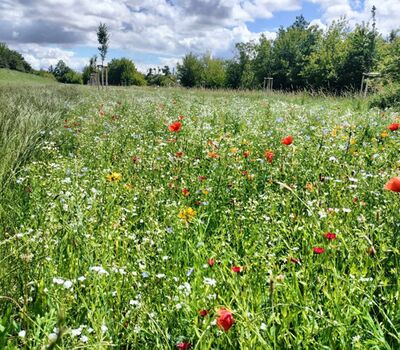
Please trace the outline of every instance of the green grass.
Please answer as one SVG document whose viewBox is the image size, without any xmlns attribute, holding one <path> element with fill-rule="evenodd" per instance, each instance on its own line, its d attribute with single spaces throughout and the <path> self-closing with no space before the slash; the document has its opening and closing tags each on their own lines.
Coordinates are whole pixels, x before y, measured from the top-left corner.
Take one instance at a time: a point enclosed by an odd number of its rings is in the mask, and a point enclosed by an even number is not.
<svg viewBox="0 0 400 350">
<path fill-rule="evenodd" d="M 388 124 L 396 120 L 396 111 L 367 110 L 365 101 L 355 99 L 246 92 L 137 88 L 111 88 L 102 92 L 85 87 L 61 87 L 44 87 L 35 93 L 28 89 L 0 90 L 3 115 L 8 132 L 3 133 L 3 146 L 12 141 L 4 154 L 13 155 L 13 149 L 33 149 L 28 153 L 16 153 L 17 163 L 9 162 L 3 169 L 3 184 L 0 209 L 0 348 L 51 349 L 175 349 L 180 342 L 192 343 L 192 349 L 395 349 L 400 347 L 399 257 L 399 195 L 382 189 L 388 179 L 400 173 L 398 132 L 386 133 Z M 235 322 L 228 332 L 221 331 L 215 323 L 221 308 L 230 309 Z M 183 115 L 181 131 L 172 134 L 167 127 Z M 196 214 L 187 222 L 181 217 L 190 207 Z M 290 134 L 294 139 L 292 146 L 283 145 L 280 140 Z M 325 232 L 336 232 L 337 239 L 330 241 L 323 236 Z M 264 155 L 269 149 L 275 154 L 271 164 Z M 319 255 L 312 252 L 314 247 L 323 247 L 325 252 Z M 19 121 L 13 128 L 10 121 L 15 114 Z M 240 274 L 231 270 L 232 266 L 242 266 Z M 209 310 L 205 318 L 199 315 L 199 310 Z M 208 265 L 208 259 L 216 259 L 213 266 Z"/>
<path fill-rule="evenodd" d="M 9 85 L 15 85 L 19 86 L 26 85 L 43 85 L 56 84 L 58 83 L 54 80 L 29 73 L 25 73 L 13 70 L 5 69 L 0 69 L 0 86 Z"/>
</svg>

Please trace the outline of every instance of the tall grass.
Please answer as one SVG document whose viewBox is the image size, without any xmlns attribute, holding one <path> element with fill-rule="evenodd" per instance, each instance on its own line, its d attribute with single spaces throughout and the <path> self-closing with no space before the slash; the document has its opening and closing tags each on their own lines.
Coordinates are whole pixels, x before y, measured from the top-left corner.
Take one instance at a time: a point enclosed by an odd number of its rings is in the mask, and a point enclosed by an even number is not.
<svg viewBox="0 0 400 350">
<path fill-rule="evenodd" d="M 57 87 L 52 88 L 44 87 L 26 87 L 0 86 L 0 193 L 8 183 L 9 184 L 10 179 L 15 176 L 21 165 L 29 159 L 42 142 L 54 128 L 58 128 L 62 123 L 62 118 L 66 116 L 73 107 L 78 95 L 77 90 L 73 88 Z"/>
<path fill-rule="evenodd" d="M 0 349 L 47 349 L 175 349 L 184 342 L 194 349 L 396 349 L 400 346 L 399 249 L 398 195 L 382 189 L 387 179 L 398 174 L 398 133 L 388 133 L 387 125 L 397 117 L 393 111 L 382 114 L 366 110 L 364 101 L 302 94 L 265 94 L 258 92 L 214 92 L 178 89 L 110 89 L 100 92 L 83 88 L 61 90 L 49 88 L 34 93 L 28 90 L 7 91 L 8 120 L 15 114 L 20 115 L 20 127 L 13 129 L 8 121 L 3 145 L 12 140 L 20 153 L 15 163 L 9 155 L 1 200 L 0 245 Z M 220 308 L 230 309 L 235 322 L 228 332 L 223 332 L 215 323 Z M 182 129 L 175 134 L 167 127 L 180 118 Z M 293 145 L 283 145 L 281 139 L 293 135 Z M 33 120 L 27 123 L 27 110 L 38 112 Z M 336 233 L 336 239 L 328 240 L 326 232 Z"/>
</svg>

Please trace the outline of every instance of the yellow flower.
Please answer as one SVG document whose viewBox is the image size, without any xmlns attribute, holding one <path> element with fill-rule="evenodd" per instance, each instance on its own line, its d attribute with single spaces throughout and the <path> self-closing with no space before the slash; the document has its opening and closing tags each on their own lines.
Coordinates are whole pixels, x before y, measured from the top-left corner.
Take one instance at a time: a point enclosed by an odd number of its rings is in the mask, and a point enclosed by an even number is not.
<svg viewBox="0 0 400 350">
<path fill-rule="evenodd" d="M 355 145 L 356 143 L 356 139 L 352 138 L 350 141 L 351 146 L 352 145 Z"/>
<path fill-rule="evenodd" d="M 381 133 L 381 138 L 385 138 L 389 136 L 388 132 L 385 131 Z"/>
<path fill-rule="evenodd" d="M 205 195 L 208 195 L 209 191 L 205 189 L 201 192 Z"/>
<path fill-rule="evenodd" d="M 305 188 L 308 190 L 306 191 L 313 192 L 314 187 L 312 183 L 308 182 L 305 186 Z"/>
<path fill-rule="evenodd" d="M 189 207 L 187 208 L 185 208 L 180 211 L 179 216 L 180 219 L 187 223 L 191 221 L 196 215 L 196 211 L 193 208 Z"/>
<path fill-rule="evenodd" d="M 230 153 L 235 154 L 238 152 L 238 148 L 233 147 L 233 148 L 230 149 Z"/>
<path fill-rule="evenodd" d="M 122 178 L 122 174 L 115 172 L 110 173 L 112 174 L 107 175 L 107 177 L 106 177 L 109 182 L 117 182 L 121 180 Z"/>
</svg>

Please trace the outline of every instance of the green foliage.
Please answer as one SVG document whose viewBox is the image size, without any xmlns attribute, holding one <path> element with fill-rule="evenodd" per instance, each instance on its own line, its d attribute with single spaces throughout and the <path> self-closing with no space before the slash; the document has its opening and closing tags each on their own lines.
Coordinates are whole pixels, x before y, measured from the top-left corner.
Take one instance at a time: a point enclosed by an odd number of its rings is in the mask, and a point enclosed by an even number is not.
<svg viewBox="0 0 400 350">
<path fill-rule="evenodd" d="M 0 68 L 4 68 L 24 72 L 31 72 L 32 70 L 31 66 L 25 60 L 21 54 L 16 51 L 12 50 L 9 49 L 5 43 L 0 43 Z"/>
<path fill-rule="evenodd" d="M 336 22 L 333 22 L 324 34 L 320 36 L 316 44 L 315 50 L 311 53 L 302 73 L 302 77 L 306 78 L 309 85 L 316 89 L 323 89 L 329 91 L 340 91 L 344 86 L 341 85 L 343 79 L 341 77 L 346 57 L 346 44 L 345 40 L 346 34 L 346 22 L 344 20 Z"/>
<path fill-rule="evenodd" d="M 89 82 L 90 76 L 92 73 L 96 72 L 97 61 L 97 57 L 96 55 L 91 58 L 88 65 L 84 67 L 82 75 L 83 84 L 87 84 Z"/>
<path fill-rule="evenodd" d="M 340 77 L 339 81 L 342 86 L 350 87 L 356 90 L 361 85 L 362 75 L 363 73 L 372 71 L 375 65 L 376 51 L 376 32 L 364 24 L 362 25 L 357 25 L 354 31 L 349 34 L 346 39 L 346 53 L 342 69 L 339 71 Z"/>
<path fill-rule="evenodd" d="M 400 82 L 394 83 L 389 83 L 385 86 L 381 88 L 379 92 L 373 97 L 370 103 L 370 107 L 377 107 L 381 109 L 394 108 L 400 108 Z"/>
<path fill-rule="evenodd" d="M 128 86 L 133 85 L 137 85 L 141 86 L 146 85 L 146 81 L 143 75 L 138 72 L 134 64 L 131 59 L 125 58 L 119 59 L 112 59 L 108 66 L 109 68 L 109 74 L 108 72 L 109 80 L 110 85 L 126 85 Z"/>
<path fill-rule="evenodd" d="M 177 65 L 177 75 L 181 85 L 185 87 L 198 87 L 202 85 L 202 81 L 203 73 L 204 69 L 201 60 L 195 54 L 189 53 L 183 58 L 182 63 Z"/>
<path fill-rule="evenodd" d="M 300 89 L 304 88 L 308 85 L 307 80 L 302 73 L 309 60 L 310 56 L 315 50 L 320 39 L 321 31 L 317 26 L 308 26 L 308 24 L 301 15 L 292 25 L 286 29 L 280 28 L 276 39 L 274 42 L 273 59 L 273 70 L 274 86 L 286 89 Z"/>
<path fill-rule="evenodd" d="M 83 83 L 81 74 L 74 71 L 69 67 L 66 65 L 64 61 L 60 60 L 57 64 L 52 70 L 52 74 L 54 75 L 58 82 L 70 84 L 81 84 Z"/>
<path fill-rule="evenodd" d="M 177 78 L 175 75 L 171 74 L 169 66 L 165 66 L 161 71 L 161 73 L 157 73 L 157 70 L 155 69 L 150 68 L 145 78 L 148 85 L 153 86 L 171 87 L 177 85 Z"/>
<path fill-rule="evenodd" d="M 223 60 L 218 59 L 214 59 L 207 53 L 202 59 L 203 69 L 203 73 L 202 80 L 204 87 L 209 88 L 220 88 L 224 87 L 225 83 L 225 69 Z"/>
<path fill-rule="evenodd" d="M 100 23 L 100 24 L 97 31 L 97 36 L 98 42 L 100 46 L 98 48 L 100 55 L 102 63 L 102 65 L 104 65 L 104 61 L 106 57 L 108 50 L 109 42 L 109 38 L 110 38 L 106 24 L 102 23 Z"/>
</svg>

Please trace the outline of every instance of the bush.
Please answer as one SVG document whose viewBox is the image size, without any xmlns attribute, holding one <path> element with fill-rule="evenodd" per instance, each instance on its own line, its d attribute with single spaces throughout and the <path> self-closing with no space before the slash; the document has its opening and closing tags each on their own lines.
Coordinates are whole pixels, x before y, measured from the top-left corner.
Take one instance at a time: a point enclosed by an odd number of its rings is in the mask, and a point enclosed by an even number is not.
<svg viewBox="0 0 400 350">
<path fill-rule="evenodd" d="M 400 107 L 400 84 L 396 83 L 398 84 L 391 83 L 382 88 L 382 90 L 377 94 L 375 96 L 371 101 L 370 103 L 370 107 L 377 107 L 381 109 L 384 109 L 392 107 Z"/>
<path fill-rule="evenodd" d="M 141 86 L 146 85 L 146 81 L 142 74 L 137 71 L 135 66 L 133 62 L 129 59 L 125 58 L 119 59 L 113 59 L 109 64 L 109 83 L 112 85 L 137 85 Z"/>
</svg>

